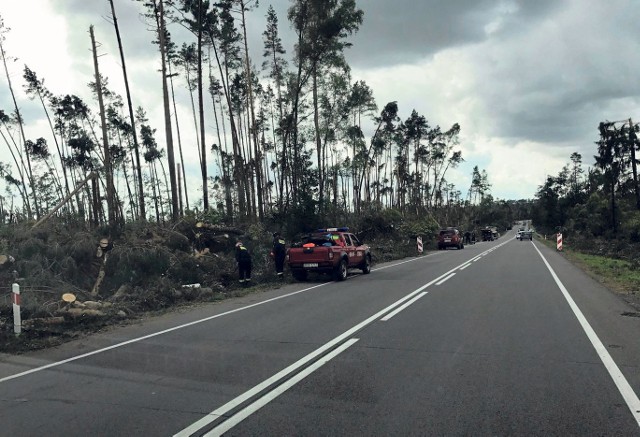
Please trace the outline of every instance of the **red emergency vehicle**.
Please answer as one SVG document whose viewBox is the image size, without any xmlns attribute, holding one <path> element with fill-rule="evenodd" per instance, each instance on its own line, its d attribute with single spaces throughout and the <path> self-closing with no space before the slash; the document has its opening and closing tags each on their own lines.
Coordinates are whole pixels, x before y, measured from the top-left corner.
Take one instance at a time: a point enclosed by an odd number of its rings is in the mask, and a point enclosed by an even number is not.
<svg viewBox="0 0 640 437">
<path fill-rule="evenodd" d="M 353 233 L 349 232 L 349 228 L 342 228 L 332 228 L 320 229 L 304 237 L 300 243 L 295 244 L 288 250 L 287 263 L 292 274 L 297 280 L 305 280 L 309 272 L 316 272 L 330 274 L 337 280 L 341 281 L 347 278 L 348 270 L 354 268 L 361 269 L 365 275 L 371 272 L 371 255 L 369 246 L 361 242 Z"/>
</svg>

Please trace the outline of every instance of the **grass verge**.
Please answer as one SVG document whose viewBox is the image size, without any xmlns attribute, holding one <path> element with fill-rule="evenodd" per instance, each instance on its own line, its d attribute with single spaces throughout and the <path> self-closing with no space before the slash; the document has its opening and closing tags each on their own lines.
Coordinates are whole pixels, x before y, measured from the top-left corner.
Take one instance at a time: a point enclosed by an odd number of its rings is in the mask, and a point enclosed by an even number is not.
<svg viewBox="0 0 640 437">
<path fill-rule="evenodd" d="M 590 276 L 608 288 L 616 293 L 626 297 L 626 301 L 640 311 L 640 271 L 631 263 L 627 261 L 598 255 L 592 255 L 576 251 L 569 248 L 563 247 L 562 255 Z M 556 242 L 552 240 L 537 239 L 542 243 L 553 249 L 556 249 Z"/>
</svg>

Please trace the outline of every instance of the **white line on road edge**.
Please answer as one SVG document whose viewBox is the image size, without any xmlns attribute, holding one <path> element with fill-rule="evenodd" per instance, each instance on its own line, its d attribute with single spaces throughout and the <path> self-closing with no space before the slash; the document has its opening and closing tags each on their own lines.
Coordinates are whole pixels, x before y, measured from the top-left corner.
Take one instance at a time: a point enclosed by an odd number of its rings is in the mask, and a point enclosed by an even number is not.
<svg viewBox="0 0 640 437">
<path fill-rule="evenodd" d="M 460 269 L 461 271 L 469 267 L 470 267 L 471 264 L 467 263 L 467 264 L 461 267 Z"/>
<path fill-rule="evenodd" d="M 300 372 L 284 383 L 249 405 L 213 429 L 204 435 L 207 437 L 217 437 L 228 431 L 232 428 L 270 402 L 319 368 L 356 343 L 358 339 L 353 338 L 343 344 L 330 353 L 320 359 L 312 365 Z"/>
<path fill-rule="evenodd" d="M 386 321 L 390 319 L 394 316 L 414 303 L 422 297 L 427 294 L 429 293 L 427 292 L 422 292 L 417 296 L 412 299 L 390 313 L 388 314 L 384 317 L 379 320 L 384 321 Z"/>
<path fill-rule="evenodd" d="M 454 275 L 455 277 L 455 273 L 451 273 L 451 274 L 444 278 L 435 284 L 438 285 L 438 286 L 442 284 L 453 277 Z"/>
<path fill-rule="evenodd" d="M 640 427 L 640 400 L 595 332 L 569 293 L 539 249 L 534 244 L 534 247 L 539 254 L 565 298 L 584 331 L 589 339 L 601 360 L 627 404 L 639 427 Z"/>
<path fill-rule="evenodd" d="M 147 335 L 135 338 L 106 347 L 45 365 L 5 377 L 0 378 L 0 384 L 4 382 L 65 364 L 85 358 L 138 342 L 195 325 L 261 305 L 302 293 L 333 283 L 333 281 L 329 281 L 324 283 L 319 284 L 300 290 L 252 304 L 208 317 L 183 324 Z M 372 270 L 376 271 L 423 259 L 423 256 L 418 258 L 414 258 Z"/>
</svg>

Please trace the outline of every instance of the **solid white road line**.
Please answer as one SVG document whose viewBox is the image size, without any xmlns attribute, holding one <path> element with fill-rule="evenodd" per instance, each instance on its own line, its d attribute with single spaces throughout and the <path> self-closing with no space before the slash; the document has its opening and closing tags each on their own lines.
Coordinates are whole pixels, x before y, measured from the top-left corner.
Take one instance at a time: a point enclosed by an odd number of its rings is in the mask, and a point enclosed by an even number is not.
<svg viewBox="0 0 640 437">
<path fill-rule="evenodd" d="M 429 293 L 427 292 L 423 292 L 418 295 L 398 308 L 393 311 L 382 318 L 380 320 L 382 321 L 386 321 L 390 319 L 394 316 L 414 303 L 422 297 L 427 294 Z"/>
<path fill-rule="evenodd" d="M 597 353 L 608 372 L 628 406 L 638 425 L 640 428 L 640 400 L 595 332 L 569 293 L 537 246 L 534 243 L 534 247 L 539 254 L 550 273 L 566 300 Z"/>
<path fill-rule="evenodd" d="M 470 267 L 471 264 L 467 263 L 467 264 L 463 266 L 458 270 L 462 270 L 461 271 L 469 267 Z"/>
<path fill-rule="evenodd" d="M 455 276 L 455 273 L 451 273 L 451 274 L 444 278 L 438 282 L 437 281 L 436 285 L 440 285 L 442 284 L 454 276 Z"/>
<path fill-rule="evenodd" d="M 204 435 L 207 437 L 217 437 L 228 431 L 234 427 L 239 423 L 254 413 L 293 386 L 350 347 L 359 340 L 354 338 L 349 340 L 310 366 L 294 376 L 281 385 L 277 387 L 229 418 L 209 432 Z"/>
</svg>

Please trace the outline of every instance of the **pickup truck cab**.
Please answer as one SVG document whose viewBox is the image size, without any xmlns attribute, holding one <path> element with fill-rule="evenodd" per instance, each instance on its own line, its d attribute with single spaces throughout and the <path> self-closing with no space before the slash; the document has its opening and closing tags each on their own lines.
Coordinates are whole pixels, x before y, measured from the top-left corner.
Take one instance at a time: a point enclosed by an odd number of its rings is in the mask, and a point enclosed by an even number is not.
<svg viewBox="0 0 640 437">
<path fill-rule="evenodd" d="M 348 270 L 352 268 L 360 268 L 365 275 L 371 272 L 371 260 L 370 247 L 360 242 L 354 234 L 348 232 L 348 228 L 329 228 L 319 230 L 303 237 L 301 242 L 293 245 L 287 252 L 287 263 L 294 278 L 298 280 L 305 280 L 309 272 L 314 272 L 331 274 L 336 280 L 341 281 L 347 278 Z"/>
</svg>

